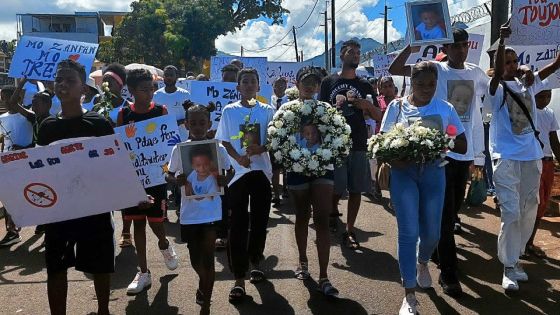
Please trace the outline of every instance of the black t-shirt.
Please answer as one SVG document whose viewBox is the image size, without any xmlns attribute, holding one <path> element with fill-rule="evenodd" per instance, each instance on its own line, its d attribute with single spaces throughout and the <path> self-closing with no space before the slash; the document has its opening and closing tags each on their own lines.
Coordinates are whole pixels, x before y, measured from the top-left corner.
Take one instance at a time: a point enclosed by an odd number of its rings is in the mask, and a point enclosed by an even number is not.
<svg viewBox="0 0 560 315">
<path fill-rule="evenodd" d="M 323 80 L 321 84 L 320 100 L 329 103 L 334 106 L 336 106 L 336 96 L 341 95 L 346 96 L 348 91 L 353 91 L 355 95 L 355 98 L 365 99 L 368 94 L 372 95 L 372 98 L 375 95 L 374 90 L 367 80 L 360 78 L 350 79 L 346 79 L 337 74 L 333 74 Z M 351 128 L 352 147 L 352 151 L 367 151 L 367 129 L 364 116 L 363 111 L 352 105 L 345 110 L 350 111 L 350 115 L 345 115 L 346 120 Z"/>
<path fill-rule="evenodd" d="M 68 119 L 51 116 L 45 119 L 40 125 L 37 140 L 37 145 L 45 146 L 59 140 L 83 137 L 99 137 L 114 134 L 113 128 L 107 120 L 95 112 L 88 111 L 79 117 Z"/>
</svg>

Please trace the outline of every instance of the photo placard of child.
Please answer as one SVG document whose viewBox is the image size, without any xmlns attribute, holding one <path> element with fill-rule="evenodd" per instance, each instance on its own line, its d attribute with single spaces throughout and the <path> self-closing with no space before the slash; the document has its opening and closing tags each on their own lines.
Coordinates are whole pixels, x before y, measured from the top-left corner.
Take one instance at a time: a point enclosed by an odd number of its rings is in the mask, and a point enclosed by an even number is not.
<svg viewBox="0 0 560 315">
<path fill-rule="evenodd" d="M 187 199 L 203 200 L 205 198 L 212 198 L 216 196 L 223 195 L 223 189 L 218 184 L 217 178 L 219 174 L 220 164 L 217 153 L 217 144 L 216 140 L 209 140 L 207 141 L 187 142 L 183 143 L 178 146 L 183 167 L 187 176 L 187 183 L 185 186 L 185 194 Z"/>
<path fill-rule="evenodd" d="M 405 3 L 406 7 L 407 23 L 408 40 L 411 46 L 418 46 L 451 43 L 453 42 L 451 27 L 451 21 L 447 4 L 447 1 L 441 0 L 419 0 L 417 1 L 409 1 Z"/>
</svg>

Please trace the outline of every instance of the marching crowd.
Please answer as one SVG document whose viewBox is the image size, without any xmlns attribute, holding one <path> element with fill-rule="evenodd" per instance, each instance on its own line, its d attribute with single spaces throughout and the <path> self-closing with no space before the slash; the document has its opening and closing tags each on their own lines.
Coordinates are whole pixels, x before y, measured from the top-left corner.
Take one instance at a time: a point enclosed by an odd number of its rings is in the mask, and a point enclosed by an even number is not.
<svg viewBox="0 0 560 315">
<path fill-rule="evenodd" d="M 215 248 L 227 248 L 229 266 L 235 280 L 228 298 L 231 303 L 243 303 L 246 281 L 257 284 L 267 277 L 262 267 L 270 208 L 288 197 L 296 212 L 295 235 L 299 259 L 293 275 L 303 281 L 311 276 L 307 247 L 309 220 L 313 217 L 319 266 L 318 290 L 328 297 L 336 297 L 339 293 L 328 274 L 331 232 L 336 230 L 339 200 L 347 194 L 347 218 L 342 236 L 344 246 L 355 250 L 361 246 L 354 229 L 363 193 L 379 199 L 381 166 L 367 155 L 368 140 L 373 134 L 388 132 L 398 123 L 407 126 L 417 121 L 428 127 L 443 131 L 455 128 L 454 145 L 443 160 L 429 162 L 401 160 L 389 161 L 389 190 L 398 228 L 398 256 L 404 296 L 399 314 L 417 314 L 416 287 L 432 287 L 432 277 L 427 266 L 430 260 L 436 262 L 440 270 L 438 282 L 446 294 L 458 298 L 462 293 L 458 269 L 454 234 L 460 231 L 459 210 L 464 200 L 467 183 L 473 171 L 480 170 L 492 181 L 501 215 L 497 257 L 503 265 L 502 286 L 506 291 L 519 290 L 519 282 L 529 280 L 518 259 L 528 252 L 543 255 L 532 242 L 550 196 L 554 169 L 553 156 L 560 156 L 560 145 L 556 132 L 560 128 L 552 110 L 547 107 L 552 97 L 547 78 L 560 68 L 560 56 L 536 73 L 519 66 L 516 51 L 503 45 L 510 33 L 509 27 L 502 27 L 492 70 L 485 71 L 467 61 L 469 33 L 461 29 L 453 29 L 454 42 L 443 46 L 443 52 L 436 61 L 407 65 L 406 61 L 415 48 L 408 46 L 398 55 L 389 70 L 394 76 L 410 76 L 410 94 L 400 96 L 391 76 L 370 80 L 356 76 L 361 54 L 360 43 L 351 40 L 344 42 L 340 50 L 342 71 L 329 75 L 318 67 L 304 67 L 296 74 L 298 97 L 290 101 L 285 77 L 276 80 L 270 105 L 256 100 L 259 89 L 259 73 L 236 60 L 222 69 L 223 82 L 236 82 L 241 99 L 224 107 L 217 129 L 212 131 L 211 113 L 213 105 L 191 103 L 189 92 L 176 86 L 178 71 L 173 65 L 164 68 L 164 86 L 155 92 L 153 76 L 145 69 L 126 71 L 122 65 L 112 63 L 103 71 L 103 80 L 112 94 L 113 111 L 106 118 L 95 111 L 96 87 L 87 76 L 83 66 L 71 60 L 64 60 L 58 64 L 54 85 L 46 89 L 38 82 L 23 80 L 16 87 L 3 87 L 1 97 L 6 112 L 0 116 L 5 141 L 12 150 L 48 145 L 64 139 L 114 134 L 113 128 L 169 114 L 188 132 L 188 141 L 218 140 L 221 171 L 216 182 L 226 190 L 221 198 L 186 198 L 197 193 L 193 188 L 208 189 L 212 173 L 205 152 L 191 155 L 194 173 L 184 173 L 177 146 L 173 149 L 166 178 L 167 184 L 146 188 L 147 201 L 122 211 L 123 227 L 118 245 L 126 248 L 134 243 L 138 261 L 138 271 L 126 291 L 135 295 L 151 286 L 151 275 L 146 256 L 146 222 L 158 240 L 158 247 L 169 270 L 177 269 L 179 260 L 172 244 L 167 240 L 164 225 L 169 197 L 178 205 L 181 240 L 187 243 L 191 264 L 199 278 L 195 299 L 201 314 L 209 314 L 215 276 L 214 255 Z M 99 314 L 109 314 L 110 273 L 115 272 L 113 214 L 106 213 L 82 218 L 38 226 L 35 233 L 44 233 L 48 299 L 52 314 L 66 314 L 67 269 L 71 267 L 93 275 Z M 276 113 L 292 102 L 305 102 L 337 107 L 351 129 L 351 147 L 343 162 L 330 164 L 322 176 L 307 176 L 292 170 L 285 170 L 266 146 L 268 128 Z M 304 125 L 297 136 L 302 147 L 316 151 L 321 132 L 312 125 Z M 7 234 L 0 244 L 4 248 L 22 240 L 8 214 L 5 218 Z M 247 144 L 237 137 L 249 116 L 257 138 Z M 125 84 L 133 98 L 132 102 L 120 93 Z M 485 149 L 485 128 L 488 132 L 488 150 Z"/>
</svg>

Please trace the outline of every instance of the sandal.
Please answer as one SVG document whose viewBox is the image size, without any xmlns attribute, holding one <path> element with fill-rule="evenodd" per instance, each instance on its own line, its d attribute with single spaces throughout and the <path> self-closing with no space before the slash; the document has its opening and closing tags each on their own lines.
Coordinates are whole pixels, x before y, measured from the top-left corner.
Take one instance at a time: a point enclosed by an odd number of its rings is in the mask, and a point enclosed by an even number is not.
<svg viewBox="0 0 560 315">
<path fill-rule="evenodd" d="M 132 246 L 133 245 L 132 243 L 131 234 L 129 233 L 122 233 L 119 242 L 119 247 L 123 248 Z"/>
<path fill-rule="evenodd" d="M 539 258 L 543 258 L 547 257 L 546 253 L 540 248 L 534 245 L 527 245 L 526 250 L 526 252 L 534 256 Z"/>
<path fill-rule="evenodd" d="M 227 245 L 227 239 L 221 238 L 217 238 L 215 242 L 215 248 L 218 249 L 225 249 Z"/>
<path fill-rule="evenodd" d="M 235 285 L 231 290 L 229 294 L 229 301 L 231 304 L 235 304 L 241 302 L 246 295 L 246 292 L 244 287 L 243 286 Z"/>
<path fill-rule="evenodd" d="M 330 282 L 328 278 L 323 278 L 325 279 L 320 279 L 319 282 L 317 290 L 324 294 L 327 297 L 338 297 L 339 293 L 339 292 Z"/>
<path fill-rule="evenodd" d="M 195 303 L 201 306 L 204 304 L 204 296 L 201 290 L 199 289 L 197 289 L 195 297 Z"/>
<path fill-rule="evenodd" d="M 256 269 L 255 269 L 250 272 L 250 282 L 254 284 L 262 281 L 265 279 L 265 276 L 263 271 Z"/>
<path fill-rule="evenodd" d="M 357 242 L 355 234 L 353 232 L 347 233 L 349 232 L 345 232 L 343 235 L 343 245 L 344 243 L 346 247 L 350 249 L 355 250 L 360 248 L 360 244 Z"/>
<path fill-rule="evenodd" d="M 308 270 L 308 263 L 306 262 L 300 262 L 300 264 L 297 268 L 294 273 L 296 278 L 300 280 L 306 280 L 310 278 L 310 274 Z"/>
</svg>

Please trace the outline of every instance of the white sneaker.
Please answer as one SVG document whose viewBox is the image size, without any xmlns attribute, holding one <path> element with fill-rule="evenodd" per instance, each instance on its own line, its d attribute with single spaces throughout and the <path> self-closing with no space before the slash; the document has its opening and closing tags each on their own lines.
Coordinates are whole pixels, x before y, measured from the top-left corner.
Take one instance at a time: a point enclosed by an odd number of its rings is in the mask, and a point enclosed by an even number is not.
<svg viewBox="0 0 560 315">
<path fill-rule="evenodd" d="M 418 302 L 414 294 L 408 293 L 405 297 L 401 306 L 399 313 L 399 315 L 416 315 L 417 313 L 417 308 Z"/>
<path fill-rule="evenodd" d="M 417 262 L 417 282 L 420 288 L 424 289 L 431 288 L 432 286 L 432 279 L 427 264 Z"/>
<path fill-rule="evenodd" d="M 169 270 L 175 270 L 178 266 L 178 262 L 177 255 L 173 247 L 169 241 L 168 243 L 168 248 L 163 250 L 160 250 L 164 258 L 165 262 L 166 265 Z"/>
<path fill-rule="evenodd" d="M 521 264 L 517 263 L 514 267 L 515 277 L 517 281 L 522 281 L 520 282 L 528 281 L 528 276 L 527 274 L 522 267 Z"/>
<path fill-rule="evenodd" d="M 517 291 L 519 290 L 519 286 L 517 280 L 515 269 L 513 267 L 509 267 L 504 269 L 504 272 L 502 281 L 502 285 L 503 289 L 510 291 Z"/>
<path fill-rule="evenodd" d="M 136 294 L 141 292 L 145 289 L 151 286 L 151 275 L 148 271 L 147 273 L 138 272 L 135 277 L 133 281 L 128 285 L 127 290 L 127 294 Z"/>
</svg>

